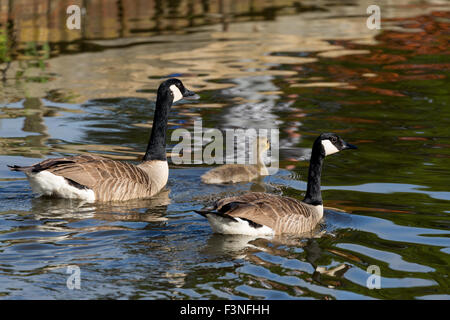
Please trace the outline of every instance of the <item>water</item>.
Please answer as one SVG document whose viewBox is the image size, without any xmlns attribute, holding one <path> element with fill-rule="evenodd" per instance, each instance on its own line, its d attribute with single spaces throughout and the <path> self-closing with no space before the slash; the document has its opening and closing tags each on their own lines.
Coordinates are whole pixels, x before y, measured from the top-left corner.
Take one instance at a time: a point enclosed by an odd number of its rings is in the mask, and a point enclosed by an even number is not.
<svg viewBox="0 0 450 320">
<path fill-rule="evenodd" d="M 365 1 L 333 6 L 319 1 L 319 9 L 296 10 L 294 4 L 281 3 L 282 10 L 267 9 L 272 15 L 239 18 L 237 7 L 226 25 L 210 21 L 157 32 L 147 25 L 147 16 L 123 25 L 120 33 L 102 37 L 92 26 L 69 55 L 58 42 L 50 42 L 51 59 L 29 53 L 30 61 L 44 61 L 44 68 L 21 64 L 21 56 L 17 53 L 1 85 L 0 130 L 0 297 L 7 299 L 432 299 L 449 299 L 450 211 L 450 131 L 448 50 L 449 8 L 430 1 L 419 7 L 404 1 L 395 6 L 381 3 L 385 15 L 381 32 L 366 29 Z M 153 199 L 106 204 L 39 198 L 32 194 L 26 178 L 7 169 L 6 164 L 31 164 L 48 157 L 92 152 L 118 160 L 137 161 L 145 149 L 154 107 L 155 90 L 162 78 L 175 75 L 202 98 L 174 106 L 169 119 L 169 138 L 175 128 L 191 129 L 195 120 L 202 120 L 204 128 L 280 128 L 280 170 L 260 183 L 209 186 L 202 184 L 199 177 L 211 167 L 203 165 L 171 165 L 168 189 Z M 321 132 L 334 131 L 360 148 L 326 158 L 322 180 L 326 219 L 311 237 L 282 236 L 262 238 L 213 234 L 206 220 L 193 212 L 217 198 L 250 190 L 270 192 L 303 199 L 310 148 L 315 137 Z M 68 265 L 80 267 L 81 289 L 72 291 L 66 286 Z M 381 268 L 381 290 L 367 288 L 368 268 L 373 265 Z M 141 20 L 140 36 L 130 32 Z M 168 141 L 168 152 L 178 141 Z M 216 2 L 209 2 L 213 14 Z"/>
</svg>

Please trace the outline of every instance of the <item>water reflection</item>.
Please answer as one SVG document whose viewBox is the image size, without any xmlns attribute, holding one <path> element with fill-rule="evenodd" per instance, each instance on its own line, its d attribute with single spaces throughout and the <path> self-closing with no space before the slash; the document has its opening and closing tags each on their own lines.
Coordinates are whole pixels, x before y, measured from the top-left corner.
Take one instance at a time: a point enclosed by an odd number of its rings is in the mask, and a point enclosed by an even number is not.
<svg viewBox="0 0 450 320">
<path fill-rule="evenodd" d="M 69 199 L 62 199 L 47 197 L 43 197 L 33 198 L 31 202 L 31 212 L 33 212 L 34 218 L 38 220 L 44 219 L 63 219 L 67 222 L 72 222 L 77 220 L 92 219 L 97 219 L 106 221 L 159 222 L 168 221 L 165 217 L 167 207 L 171 201 L 169 197 L 170 190 L 164 189 L 154 197 L 150 199 L 142 199 L 124 202 L 110 203 L 90 203 L 79 200 Z"/>
</svg>

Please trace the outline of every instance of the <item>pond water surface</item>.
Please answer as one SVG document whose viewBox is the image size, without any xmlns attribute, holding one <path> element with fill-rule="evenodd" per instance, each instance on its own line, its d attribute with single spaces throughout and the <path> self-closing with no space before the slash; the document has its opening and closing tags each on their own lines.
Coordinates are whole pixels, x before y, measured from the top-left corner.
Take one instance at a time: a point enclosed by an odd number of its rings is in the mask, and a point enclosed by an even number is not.
<svg viewBox="0 0 450 320">
<path fill-rule="evenodd" d="M 381 31 L 366 29 L 366 1 L 331 6 L 319 1 L 324 10 L 314 9 L 266 17 L 251 21 L 235 19 L 226 25 L 211 23 L 192 28 L 186 33 L 168 32 L 150 37 L 119 37 L 107 40 L 85 40 L 78 52 L 33 59 L 45 65 L 36 67 L 16 56 L 1 85 L 0 118 L 0 297 L 7 299 L 330 299 L 449 299 L 450 228 L 450 59 L 448 41 L 450 22 L 449 7 L 431 1 L 417 7 L 406 0 L 387 8 Z M 201 120 L 204 128 L 280 128 L 280 170 L 260 182 L 231 185 L 204 185 L 199 177 L 212 167 L 204 165 L 171 165 L 167 189 L 153 199 L 105 204 L 40 198 L 33 194 L 25 176 L 8 170 L 7 164 L 29 165 L 44 158 L 92 152 L 118 160 L 137 161 L 145 149 L 153 115 L 156 88 L 164 78 L 178 76 L 188 88 L 198 92 L 200 100 L 179 103 L 171 110 L 168 138 L 177 127 L 191 130 L 195 121 Z M 193 212 L 217 198 L 250 190 L 265 191 L 303 199 L 310 149 L 316 136 L 322 132 L 335 132 L 360 149 L 327 157 L 322 178 L 325 217 L 320 227 L 310 237 L 282 236 L 271 238 L 254 238 L 214 234 L 205 219 Z M 81 268 L 81 289 L 71 290 L 66 286 L 68 265 Z M 369 266 L 378 266 L 381 274 L 381 289 L 370 289 L 367 285 Z M 177 142 L 168 140 L 168 153 Z"/>
</svg>

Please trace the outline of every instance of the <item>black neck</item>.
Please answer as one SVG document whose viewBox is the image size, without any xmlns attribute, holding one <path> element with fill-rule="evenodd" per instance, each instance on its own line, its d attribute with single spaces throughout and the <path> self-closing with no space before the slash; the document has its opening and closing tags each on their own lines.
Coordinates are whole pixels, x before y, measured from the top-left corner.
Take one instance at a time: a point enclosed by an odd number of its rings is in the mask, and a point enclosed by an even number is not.
<svg viewBox="0 0 450 320">
<path fill-rule="evenodd" d="M 321 195 L 321 191 L 320 187 L 321 181 L 321 177 L 323 161 L 325 157 L 321 143 L 320 139 L 316 141 L 313 146 L 310 162 L 308 176 L 307 190 L 303 202 L 313 205 L 322 205 L 323 203 Z"/>
<path fill-rule="evenodd" d="M 152 128 L 150 139 L 147 148 L 146 152 L 142 161 L 159 160 L 166 161 L 166 136 L 168 117 L 171 108 L 172 102 L 172 98 L 166 90 L 163 92 L 158 92 Z"/>
</svg>

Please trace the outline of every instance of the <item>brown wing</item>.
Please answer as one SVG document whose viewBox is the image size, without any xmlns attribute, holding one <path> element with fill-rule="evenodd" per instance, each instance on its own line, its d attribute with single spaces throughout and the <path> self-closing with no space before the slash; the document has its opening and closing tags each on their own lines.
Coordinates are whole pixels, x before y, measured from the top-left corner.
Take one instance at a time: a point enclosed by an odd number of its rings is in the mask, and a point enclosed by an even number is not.
<svg viewBox="0 0 450 320">
<path fill-rule="evenodd" d="M 121 200 L 125 200 L 133 198 L 141 198 L 147 196 L 152 192 L 150 178 L 143 170 L 132 164 L 125 162 L 116 161 L 97 156 L 85 155 L 80 156 L 50 159 L 46 160 L 33 166 L 33 172 L 46 170 L 56 175 L 62 176 L 72 183 L 92 189 L 96 195 L 96 199 L 102 201 Z"/>
<path fill-rule="evenodd" d="M 309 231 L 314 228 L 320 218 L 318 218 L 314 207 L 293 198 L 277 196 L 266 193 L 248 193 L 241 196 L 231 197 L 219 200 L 215 205 L 215 210 L 221 213 L 234 217 L 243 218 L 258 224 L 267 226 L 271 228 L 277 233 L 299 233 Z"/>
</svg>

